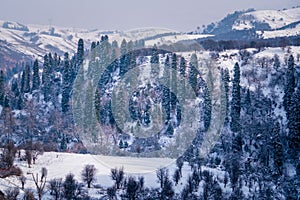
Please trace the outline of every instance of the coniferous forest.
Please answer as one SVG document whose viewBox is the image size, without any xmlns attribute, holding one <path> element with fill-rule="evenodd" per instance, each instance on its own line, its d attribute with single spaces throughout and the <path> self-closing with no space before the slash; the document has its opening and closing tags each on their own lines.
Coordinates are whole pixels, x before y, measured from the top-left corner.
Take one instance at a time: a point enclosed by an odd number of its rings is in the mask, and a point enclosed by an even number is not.
<svg viewBox="0 0 300 200">
<path fill-rule="evenodd" d="M 150 45 L 147 41 L 163 37 L 177 37 L 172 33 L 134 40 L 122 39 L 117 41 L 110 38 L 110 34 L 102 34 L 97 41 L 86 41 L 80 37 L 73 52 L 51 51 L 25 62 L 18 60 L 16 66 L 2 67 L 0 73 L 0 142 L 1 146 L 0 163 L 0 185 L 10 184 L 8 188 L 0 186 L 0 199 L 71 199 L 150 199 L 181 199 L 185 200 L 200 199 L 300 199 L 300 59 L 299 36 L 283 38 L 263 39 L 254 37 L 250 39 L 229 39 L 221 34 L 208 39 L 186 40 L 170 44 L 157 44 Z M 71 172 L 54 177 L 46 165 L 39 165 L 41 159 L 52 156 L 62 160 L 63 155 L 76 155 L 81 156 L 98 155 L 144 159 L 151 157 L 161 157 L 173 159 L 173 164 L 157 168 L 151 181 L 142 175 L 126 172 L 126 167 L 110 166 L 108 178 L 113 184 L 109 186 L 98 176 L 99 170 L 94 163 L 85 164 L 80 170 L 80 175 Z M 235 18 L 244 12 L 228 15 L 229 19 Z M 193 99 L 185 98 L 191 94 L 195 95 Z M 185 116 L 186 110 L 194 112 Z M 203 148 L 209 143 L 208 152 Z M 181 144 L 188 144 L 181 149 Z M 221 31 L 216 28 L 210 31 Z M 203 33 L 209 32 L 208 27 Z M 61 37 L 57 34 L 51 37 Z M 142 133 L 150 134 L 145 137 Z"/>
</svg>

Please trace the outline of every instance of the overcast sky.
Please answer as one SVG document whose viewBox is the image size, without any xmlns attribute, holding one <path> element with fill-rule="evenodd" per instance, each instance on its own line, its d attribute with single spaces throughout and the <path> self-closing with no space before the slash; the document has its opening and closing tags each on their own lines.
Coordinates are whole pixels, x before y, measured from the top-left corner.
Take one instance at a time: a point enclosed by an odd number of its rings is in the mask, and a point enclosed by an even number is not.
<svg viewBox="0 0 300 200">
<path fill-rule="evenodd" d="M 48 25 L 50 24 L 60 26 L 84 28 L 92 29 L 93 28 L 113 30 L 117 29 L 122 30 L 126 30 L 134 28 L 151 27 L 157 27 L 168 28 L 180 31 L 186 31 L 195 30 L 198 26 L 219 20 L 231 12 L 250 8 L 254 8 L 258 10 L 263 9 L 275 9 L 290 8 L 300 4 L 298 0 L 0 0 L 0 20 L 6 20 L 17 21 L 21 23 L 30 24 L 43 24 Z"/>
</svg>

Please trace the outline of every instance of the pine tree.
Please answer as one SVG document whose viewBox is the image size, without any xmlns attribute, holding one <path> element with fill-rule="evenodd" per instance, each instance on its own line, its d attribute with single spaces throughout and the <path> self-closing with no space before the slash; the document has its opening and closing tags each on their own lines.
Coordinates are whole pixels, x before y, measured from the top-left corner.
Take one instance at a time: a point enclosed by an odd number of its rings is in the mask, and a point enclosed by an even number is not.
<svg viewBox="0 0 300 200">
<path fill-rule="evenodd" d="M 197 74 L 198 66 L 198 60 L 196 54 L 194 54 L 196 53 L 192 54 L 190 61 L 189 70 L 189 83 L 195 92 L 196 94 L 197 92 L 197 78 L 198 72 Z"/>
<path fill-rule="evenodd" d="M 208 87 L 206 87 L 204 91 L 204 104 L 203 109 L 204 113 L 203 117 L 204 125 L 204 131 L 207 131 L 210 125 L 211 121 L 211 117 L 212 105 L 211 100 L 211 96 L 210 92 L 211 93 Z"/>
<path fill-rule="evenodd" d="M 276 53 L 274 56 L 274 61 L 273 66 L 276 71 L 280 68 L 280 64 L 279 57 Z"/>
<path fill-rule="evenodd" d="M 80 38 L 78 42 L 77 57 L 77 63 L 79 67 L 83 62 L 84 58 L 84 43 L 83 39 Z"/>
<path fill-rule="evenodd" d="M 51 67 L 49 62 L 49 58 L 47 54 L 44 57 L 43 69 L 42 80 L 43 87 L 42 90 L 44 95 L 44 99 L 47 103 L 50 99 L 50 94 L 51 78 Z M 21 87 L 22 89 L 22 85 L 21 83 Z M 22 93 L 22 90 L 21 91 Z"/>
<path fill-rule="evenodd" d="M 240 70 L 239 65 L 237 62 L 234 67 L 234 74 L 232 92 L 231 112 L 231 122 L 230 126 L 232 131 L 234 132 L 238 132 L 240 127 L 240 116 L 241 106 L 240 87 Z"/>
<path fill-rule="evenodd" d="M 157 66 L 159 63 L 159 59 L 158 50 L 156 45 L 154 45 L 153 49 L 152 47 L 152 52 L 150 62 L 152 66 L 151 67 L 151 76 L 155 78 L 156 77 L 158 76 L 159 72 L 157 70 Z"/>
<path fill-rule="evenodd" d="M 291 104 L 289 109 L 291 113 L 290 116 L 290 118 L 288 122 L 289 133 L 288 137 L 288 141 L 290 152 L 292 159 L 296 160 L 299 158 L 300 148 L 300 87 L 298 87 L 294 93 L 291 99 Z"/>
<path fill-rule="evenodd" d="M 27 93 L 30 92 L 30 66 L 27 64 L 26 63 L 25 69 L 23 71 L 21 81 L 21 92 Z"/>
<path fill-rule="evenodd" d="M 125 39 L 124 38 L 121 44 L 120 50 L 121 50 L 120 64 L 120 68 L 119 75 L 122 76 L 126 73 L 127 69 L 126 57 L 127 49 L 127 43 Z"/>
<path fill-rule="evenodd" d="M 72 72 L 68 55 L 68 53 L 65 53 L 64 62 L 63 80 L 63 85 L 62 98 L 61 102 L 62 110 L 63 113 L 67 112 L 69 108 L 69 104 L 70 92 L 71 80 Z"/>
<path fill-rule="evenodd" d="M 288 122 L 289 120 L 290 122 L 291 116 L 293 114 L 291 110 L 290 109 L 292 105 L 291 103 L 291 99 L 295 89 L 295 85 L 294 68 L 294 59 L 293 55 L 291 55 L 288 60 L 288 69 L 286 73 L 286 83 L 284 93 L 283 101 L 283 105 L 285 109 Z"/>
<path fill-rule="evenodd" d="M 0 72 L 0 105 L 2 105 L 3 107 L 4 103 L 5 89 L 4 77 L 4 73 L 2 69 Z"/>
<path fill-rule="evenodd" d="M 278 121 L 273 128 L 273 133 L 272 142 L 274 150 L 274 163 L 277 170 L 280 175 L 282 174 L 283 158 L 283 146 L 280 139 L 280 127 Z"/>
<path fill-rule="evenodd" d="M 171 65 L 172 69 L 172 73 L 170 74 L 172 74 L 171 87 L 172 92 L 177 95 L 177 56 L 174 52 L 172 55 L 172 61 Z M 175 99 L 170 100 L 174 103 L 175 101 Z"/>
<path fill-rule="evenodd" d="M 229 84 L 230 78 L 228 69 L 224 69 L 226 70 L 221 70 L 222 82 L 223 82 L 225 98 L 224 100 L 225 100 L 226 109 L 225 113 L 226 113 L 225 119 L 225 123 L 227 124 L 229 120 L 228 118 L 229 112 Z"/>
<path fill-rule="evenodd" d="M 33 70 L 32 85 L 32 90 L 36 90 L 39 89 L 40 84 L 39 69 L 38 64 L 38 60 L 36 59 L 33 65 Z"/>
<path fill-rule="evenodd" d="M 162 105 L 165 110 L 166 115 L 165 119 L 168 120 L 170 119 L 171 105 L 171 92 L 169 88 L 165 87 L 163 87 L 163 92 Z M 170 73 L 170 62 L 169 55 L 167 55 L 165 60 L 164 75 L 164 79 L 169 81 L 171 80 Z M 169 83 L 170 85 L 171 87 L 171 83 Z"/>
<path fill-rule="evenodd" d="M 181 82 L 178 88 L 177 89 L 178 95 L 180 99 L 182 99 L 183 102 L 179 102 L 181 106 L 182 105 L 185 105 L 185 93 L 186 87 L 185 89 L 186 85 L 186 61 L 183 56 L 182 58 L 181 56 L 179 66 L 179 73 L 181 78 Z"/>
</svg>

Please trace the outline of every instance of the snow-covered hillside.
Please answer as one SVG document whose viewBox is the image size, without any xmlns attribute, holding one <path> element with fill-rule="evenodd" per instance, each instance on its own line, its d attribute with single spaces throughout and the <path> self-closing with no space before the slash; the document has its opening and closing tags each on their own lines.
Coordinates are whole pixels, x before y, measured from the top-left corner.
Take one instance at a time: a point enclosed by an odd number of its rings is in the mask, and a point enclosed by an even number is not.
<svg viewBox="0 0 300 200">
<path fill-rule="evenodd" d="M 203 32 L 210 34 L 215 34 L 215 35 L 227 33 L 233 31 L 241 31 L 253 29 L 256 30 L 258 35 L 262 38 L 270 38 L 291 36 L 295 36 L 300 34 L 300 25 L 299 27 L 300 19 L 300 6 L 295 8 L 279 10 L 258 10 L 256 11 L 252 9 L 244 11 L 237 11 L 233 13 L 229 14 L 224 18 L 218 22 L 212 23 L 205 28 Z"/>
<path fill-rule="evenodd" d="M 257 22 L 264 23 L 268 24 L 271 29 L 277 29 L 300 20 L 300 8 L 292 8 L 294 9 L 278 10 L 261 10 L 249 12 L 243 14 L 239 16 L 239 17 L 234 23 L 232 28 L 236 30 L 242 30 L 246 29 L 255 28 L 255 24 L 252 22 Z"/>
<path fill-rule="evenodd" d="M 76 50 L 78 41 L 81 37 L 84 40 L 86 48 L 90 48 L 91 43 L 94 41 L 99 41 L 101 36 L 108 35 L 110 41 L 116 40 L 120 44 L 123 39 L 136 41 L 135 40 L 145 39 L 147 45 L 151 45 L 155 44 L 160 45 L 166 43 L 183 40 L 195 39 L 207 36 L 203 35 L 190 35 L 177 32 L 173 30 L 161 28 L 144 28 L 125 31 L 103 31 L 95 29 L 93 30 L 89 30 L 74 28 L 65 28 L 53 26 L 33 25 L 25 25 L 15 22 L 0 21 L 0 52 L 4 53 L 7 47 L 12 52 L 18 53 L 33 59 L 40 58 L 48 52 L 57 53 L 62 56 L 64 52 L 74 53 Z M 160 36 L 167 36 L 170 35 L 175 38 L 162 37 Z M 6 58 L 10 56 L 6 54 Z M 163 39 L 157 39 L 158 37 Z"/>
</svg>

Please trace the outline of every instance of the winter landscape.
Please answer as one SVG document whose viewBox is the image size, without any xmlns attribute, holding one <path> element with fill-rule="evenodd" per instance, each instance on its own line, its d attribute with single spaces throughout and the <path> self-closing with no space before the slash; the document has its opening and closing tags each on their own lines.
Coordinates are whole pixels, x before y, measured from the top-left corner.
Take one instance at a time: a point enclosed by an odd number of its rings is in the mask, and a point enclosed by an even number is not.
<svg viewBox="0 0 300 200">
<path fill-rule="evenodd" d="M 137 200 L 198 200 L 276 199 L 281 200 L 300 199 L 300 7 L 296 5 L 277 9 L 240 9 L 226 14 L 219 20 L 202 25 L 197 24 L 194 29 L 186 31 L 150 27 L 127 30 L 109 30 L 82 28 L 67 26 L 31 24 L 0 18 L 0 200 L 51 200 L 95 200 L 99 199 L 116 200 L 122 199 Z"/>
</svg>

